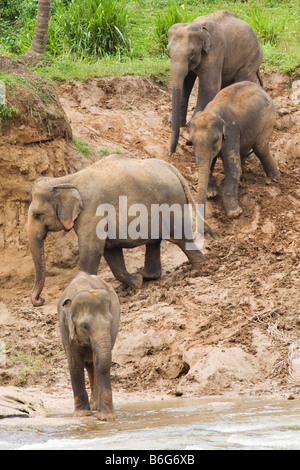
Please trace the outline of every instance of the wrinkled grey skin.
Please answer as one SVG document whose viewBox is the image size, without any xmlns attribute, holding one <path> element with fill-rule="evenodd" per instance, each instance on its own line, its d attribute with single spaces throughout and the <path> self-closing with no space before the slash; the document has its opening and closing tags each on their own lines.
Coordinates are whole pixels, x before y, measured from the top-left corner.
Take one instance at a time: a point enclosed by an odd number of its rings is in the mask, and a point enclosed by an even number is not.
<svg viewBox="0 0 300 470">
<path fill-rule="evenodd" d="M 223 195 L 223 203 L 228 217 L 234 218 L 239 216 L 242 210 L 238 203 L 238 187 L 242 171 L 241 164 L 241 157 L 246 156 L 252 149 L 260 161 L 267 176 L 274 180 L 278 179 L 279 171 L 275 160 L 269 151 L 269 141 L 274 127 L 276 111 L 272 100 L 268 94 L 257 84 L 245 81 L 230 86 L 220 91 L 202 112 L 197 113 L 192 119 L 190 125 L 190 139 L 193 143 L 198 169 L 198 187 L 197 202 L 204 205 L 207 197 L 214 197 L 218 191 L 212 173 L 216 158 L 221 157 L 223 164 L 225 176 Z"/>
<path fill-rule="evenodd" d="M 193 203 L 189 188 L 185 180 L 173 165 L 158 159 L 138 159 L 128 158 L 118 155 L 111 155 L 74 174 L 57 178 L 40 178 L 33 186 L 31 193 L 31 201 L 28 214 L 28 237 L 36 272 L 36 280 L 31 299 L 34 306 L 42 305 L 44 301 L 40 296 L 44 286 L 46 265 L 45 260 L 44 241 L 49 231 L 71 230 L 73 226 L 78 237 L 79 251 L 79 269 L 90 274 L 97 274 L 101 256 L 104 256 L 116 279 L 134 288 L 141 287 L 143 279 L 158 279 L 161 275 L 160 246 L 162 235 L 161 226 L 157 239 L 151 238 L 151 204 L 167 204 L 171 206 L 176 203 L 182 208 L 184 204 Z M 126 196 L 128 208 L 134 204 L 140 203 L 147 207 L 149 218 L 148 222 L 149 230 L 146 239 L 119 238 L 119 220 L 123 221 L 126 214 L 118 214 L 119 195 Z M 115 207 L 117 212 L 116 223 L 116 239 L 99 239 L 95 230 L 101 217 L 96 216 L 98 205 L 108 203 Z M 131 274 L 126 271 L 122 248 L 132 248 L 146 244 L 145 266 L 142 274 Z M 203 263 L 204 257 L 197 247 L 193 250 L 186 250 L 186 242 L 190 242 L 183 233 L 181 240 L 172 238 L 174 227 L 171 226 L 170 241 L 178 245 L 185 253 L 194 268 L 199 269 Z M 125 223 L 125 230 L 135 217 L 130 215 Z"/>
<path fill-rule="evenodd" d="M 112 395 L 110 375 L 111 361 L 111 354 L 117 334 L 119 325 L 120 310 L 118 298 L 113 288 L 96 276 L 79 272 L 62 293 L 58 303 L 59 325 L 63 344 L 67 357 L 74 397 L 74 416 L 83 416 L 91 414 L 91 410 L 97 411 L 96 415 L 99 420 L 111 420 L 115 418 Z M 91 390 L 91 400 L 89 401 L 85 385 L 84 369 L 87 369 Z"/>
<path fill-rule="evenodd" d="M 189 97 L 197 76 L 199 80 L 199 85 L 197 101 L 194 114 L 204 109 L 207 105 L 221 89 L 233 83 L 246 80 L 255 82 L 259 78 L 260 84 L 259 69 L 263 56 L 261 46 L 253 29 L 244 21 L 239 19 L 233 14 L 225 10 L 221 10 L 214 13 L 196 18 L 193 22 L 174 24 L 169 30 L 167 52 L 171 60 L 172 98 L 172 130 L 171 153 L 175 152 L 179 138 L 180 126 L 185 126 Z"/>
</svg>

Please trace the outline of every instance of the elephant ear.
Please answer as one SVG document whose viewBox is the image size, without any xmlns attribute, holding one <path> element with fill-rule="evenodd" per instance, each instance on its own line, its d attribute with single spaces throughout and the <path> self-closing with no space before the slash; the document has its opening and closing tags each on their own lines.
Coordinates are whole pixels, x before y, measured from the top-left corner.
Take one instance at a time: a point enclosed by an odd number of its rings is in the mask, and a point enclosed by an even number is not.
<svg viewBox="0 0 300 470">
<path fill-rule="evenodd" d="M 67 298 L 63 301 L 62 305 L 63 307 L 63 313 L 62 318 L 63 322 L 67 327 L 69 331 L 69 337 L 70 341 L 73 341 L 75 336 L 75 327 L 71 314 L 71 306 L 72 302 L 71 299 Z"/>
<path fill-rule="evenodd" d="M 67 230 L 70 230 L 74 225 L 75 220 L 83 209 L 83 203 L 80 195 L 77 189 L 74 185 L 68 184 L 61 184 L 53 187 L 54 194 L 57 201 L 56 210 L 57 216 L 60 221 Z"/>
<path fill-rule="evenodd" d="M 202 30 L 204 34 L 204 37 L 202 49 L 205 53 L 209 53 L 208 52 L 212 44 L 212 39 L 210 34 L 206 28 L 204 27 L 202 27 Z"/>
</svg>

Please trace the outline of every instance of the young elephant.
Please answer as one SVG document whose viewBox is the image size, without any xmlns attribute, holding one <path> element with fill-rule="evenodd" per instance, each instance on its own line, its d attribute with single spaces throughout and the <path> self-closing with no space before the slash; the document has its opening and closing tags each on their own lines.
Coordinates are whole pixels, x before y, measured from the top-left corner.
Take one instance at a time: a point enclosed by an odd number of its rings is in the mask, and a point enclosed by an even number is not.
<svg viewBox="0 0 300 470">
<path fill-rule="evenodd" d="M 74 403 L 75 407 L 74 416 L 85 416 L 91 414 L 91 410 L 97 410 L 97 418 L 101 420 L 109 420 L 114 419 L 115 415 L 113 404 L 110 376 L 111 358 L 111 352 L 114 345 L 119 325 L 120 310 L 118 298 L 113 288 L 94 275 L 89 275 L 83 272 L 79 272 L 62 293 L 58 303 L 59 323 L 63 345 L 66 352 L 70 373 L 74 397 Z M 84 367 L 87 371 L 91 389 L 91 404 L 90 404 L 85 386 Z"/>
<path fill-rule="evenodd" d="M 269 142 L 275 121 L 275 108 L 272 100 L 266 92 L 258 85 L 252 82 L 245 81 L 231 85 L 219 92 L 213 100 L 205 107 L 204 111 L 196 114 L 190 123 L 190 139 L 194 147 L 198 169 L 198 193 L 197 200 L 198 204 L 205 204 L 206 197 L 214 197 L 217 193 L 217 188 L 212 173 L 218 155 L 222 158 L 225 176 L 223 199 L 224 206 L 228 217 L 234 218 L 239 216 L 243 210 L 238 203 L 238 187 L 241 175 L 241 158 L 252 150 L 260 160 L 267 176 L 274 180 L 280 175 L 275 159 L 269 154 Z"/>
</svg>

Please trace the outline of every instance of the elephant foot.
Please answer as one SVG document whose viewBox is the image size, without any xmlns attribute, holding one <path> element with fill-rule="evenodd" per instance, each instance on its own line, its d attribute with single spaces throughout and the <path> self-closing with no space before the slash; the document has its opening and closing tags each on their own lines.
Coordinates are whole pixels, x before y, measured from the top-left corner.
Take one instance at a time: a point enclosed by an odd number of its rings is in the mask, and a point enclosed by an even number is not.
<svg viewBox="0 0 300 470">
<path fill-rule="evenodd" d="M 226 210 L 227 214 L 228 217 L 231 218 L 237 218 L 242 212 L 242 208 L 239 206 L 235 209 Z"/>
<path fill-rule="evenodd" d="M 107 413 L 103 412 L 99 411 L 101 412 L 96 413 L 95 416 L 98 420 L 103 421 L 109 421 L 111 422 L 116 420 L 117 418 L 116 414 L 114 413 Z"/>
<path fill-rule="evenodd" d="M 142 287 L 143 281 L 143 275 L 139 274 L 130 274 L 124 281 L 128 286 L 134 288 L 134 289 L 138 289 Z"/>
<path fill-rule="evenodd" d="M 202 261 L 192 263 L 191 266 L 192 270 L 195 271 L 199 272 L 202 271 L 203 267 L 203 265 L 207 263 L 207 261 L 205 257 L 204 256 L 204 260 L 203 258 Z"/>
<path fill-rule="evenodd" d="M 207 260 L 205 256 L 201 251 L 196 249 L 197 250 L 189 250 L 185 252 L 191 264 L 192 269 L 199 272 L 200 271 L 203 269 L 203 265 L 207 262 Z"/>
<path fill-rule="evenodd" d="M 90 416 L 92 415 L 92 411 L 90 410 L 75 410 L 72 415 L 74 417 L 83 417 Z"/>
<path fill-rule="evenodd" d="M 278 177 L 279 179 L 280 174 L 279 170 L 275 170 L 273 171 L 268 173 L 268 175 L 267 175 L 272 181 L 277 182 L 278 182 Z"/>
<path fill-rule="evenodd" d="M 95 402 L 91 401 L 90 404 L 91 410 L 93 411 L 97 411 L 97 404 Z"/>
<path fill-rule="evenodd" d="M 143 279 L 146 280 L 155 280 L 160 278 L 161 276 L 161 271 L 157 272 L 149 272 L 144 269 L 142 272 Z"/>
<path fill-rule="evenodd" d="M 212 188 L 208 188 L 206 196 L 207 196 L 207 199 L 211 199 L 217 196 L 218 194 L 218 188 L 216 187 L 210 187 Z"/>
</svg>

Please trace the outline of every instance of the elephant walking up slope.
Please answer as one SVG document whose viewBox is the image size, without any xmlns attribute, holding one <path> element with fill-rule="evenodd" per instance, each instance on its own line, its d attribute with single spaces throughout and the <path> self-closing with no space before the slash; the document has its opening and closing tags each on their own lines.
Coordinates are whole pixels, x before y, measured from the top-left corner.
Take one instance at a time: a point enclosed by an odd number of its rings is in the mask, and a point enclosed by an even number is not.
<svg viewBox="0 0 300 470">
<path fill-rule="evenodd" d="M 245 81 L 260 81 L 259 70 L 263 55 L 262 48 L 254 31 L 247 23 L 226 10 L 222 10 L 211 14 L 199 17 L 190 23 L 177 23 L 170 27 L 168 34 L 169 41 L 166 49 L 171 61 L 172 97 L 172 130 L 171 153 L 175 152 L 179 137 L 180 127 L 185 125 L 189 98 L 197 76 L 199 80 L 198 96 L 194 114 L 204 109 L 207 105 L 221 89 L 236 82 Z"/>
</svg>

